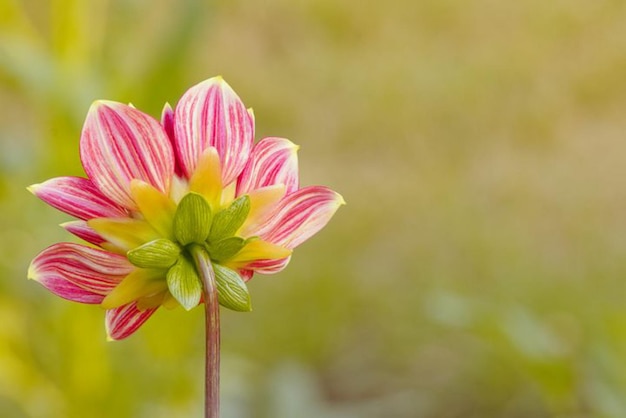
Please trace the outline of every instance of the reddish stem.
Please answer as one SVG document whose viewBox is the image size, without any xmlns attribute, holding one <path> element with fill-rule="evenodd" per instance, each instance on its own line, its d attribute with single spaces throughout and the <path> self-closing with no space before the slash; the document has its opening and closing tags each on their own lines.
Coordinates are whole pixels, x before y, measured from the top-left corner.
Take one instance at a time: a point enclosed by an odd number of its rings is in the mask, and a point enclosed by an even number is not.
<svg viewBox="0 0 626 418">
<path fill-rule="evenodd" d="M 191 251 L 200 277 L 203 282 L 203 292 L 205 308 L 205 324 L 206 328 L 205 335 L 206 339 L 205 352 L 205 418 L 219 418 L 219 380 L 220 358 L 220 332 L 218 296 L 215 275 L 209 256 L 201 246 L 194 246 Z"/>
</svg>

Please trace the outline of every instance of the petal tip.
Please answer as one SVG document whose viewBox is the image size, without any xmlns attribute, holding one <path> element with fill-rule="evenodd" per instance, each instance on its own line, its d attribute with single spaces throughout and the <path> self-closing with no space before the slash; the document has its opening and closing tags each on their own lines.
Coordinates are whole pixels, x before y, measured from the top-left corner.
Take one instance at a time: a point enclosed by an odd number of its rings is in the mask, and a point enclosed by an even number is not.
<svg viewBox="0 0 626 418">
<path fill-rule="evenodd" d="M 115 101 L 102 99 L 97 100 L 93 101 L 88 111 L 88 115 L 94 113 L 98 113 L 104 111 L 110 110 L 116 111 L 114 110 L 120 106 L 126 108 L 134 108 L 131 102 L 127 105 Z"/>
<path fill-rule="evenodd" d="M 341 194 L 334 192 L 335 194 L 336 201 L 338 205 L 338 206 L 342 206 L 347 204 L 347 203 Z"/>
<path fill-rule="evenodd" d="M 106 340 L 107 342 L 111 342 L 118 341 L 113 337 L 112 333 L 112 330 L 110 325 L 109 322 L 105 316 L 105 326 Z M 107 314 L 109 313 L 109 310 L 106 310 Z"/>
<path fill-rule="evenodd" d="M 103 106 L 107 106 L 106 105 L 108 101 L 106 100 L 99 99 L 93 101 L 89 109 L 89 113 L 96 111 Z"/>
<path fill-rule="evenodd" d="M 39 275 L 37 270 L 33 263 L 31 262 L 28 268 L 27 273 L 27 279 L 30 280 L 39 281 L 38 279 Z"/>
<path fill-rule="evenodd" d="M 292 141 L 290 139 L 284 138 L 275 138 L 275 139 L 283 142 L 285 149 L 291 150 L 294 154 L 298 152 L 300 149 L 300 145 L 296 144 Z"/>
<path fill-rule="evenodd" d="M 161 115 L 162 121 L 167 117 L 172 117 L 174 112 L 174 111 L 172 107 L 169 102 L 166 102 L 163 107 Z"/>
<path fill-rule="evenodd" d="M 37 191 L 41 188 L 41 184 L 34 184 L 27 186 L 25 189 L 34 195 L 37 196 Z"/>
<path fill-rule="evenodd" d="M 199 85 L 204 85 L 208 87 L 214 85 L 220 86 L 221 85 L 228 85 L 227 83 L 221 75 L 218 75 L 211 77 L 199 83 Z"/>
</svg>

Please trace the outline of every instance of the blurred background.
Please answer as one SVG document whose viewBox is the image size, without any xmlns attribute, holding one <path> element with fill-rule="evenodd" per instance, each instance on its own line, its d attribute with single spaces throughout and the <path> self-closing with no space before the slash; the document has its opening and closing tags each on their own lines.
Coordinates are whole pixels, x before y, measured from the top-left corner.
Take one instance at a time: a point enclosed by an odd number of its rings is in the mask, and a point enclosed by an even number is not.
<svg viewBox="0 0 626 418">
<path fill-rule="evenodd" d="M 626 2 L 619 0 L 529 0 L 510 2 L 491 0 L 396 0 L 365 3 L 355 0 L 194 1 L 190 0 L 0 0 L 0 416 L 9 418 L 62 417 L 201 417 L 203 398 L 203 309 L 158 312 L 138 333 L 123 342 L 105 342 L 102 309 L 60 300 L 25 276 L 30 259 L 51 243 L 73 239 L 56 225 L 69 219 L 29 194 L 24 187 L 58 175 L 83 175 L 78 156 L 79 133 L 90 102 L 102 98 L 131 103 L 158 118 L 163 102 L 174 103 L 189 86 L 220 73 L 255 112 L 257 136 L 285 136 L 300 145 L 301 184 L 325 184 L 342 193 L 348 203 L 319 235 L 300 247 L 288 268 L 276 276 L 258 276 L 249 284 L 255 311 L 245 314 L 222 310 L 222 415 L 226 418 L 354 417 L 425 418 L 626 417 L 626 19 Z"/>
</svg>

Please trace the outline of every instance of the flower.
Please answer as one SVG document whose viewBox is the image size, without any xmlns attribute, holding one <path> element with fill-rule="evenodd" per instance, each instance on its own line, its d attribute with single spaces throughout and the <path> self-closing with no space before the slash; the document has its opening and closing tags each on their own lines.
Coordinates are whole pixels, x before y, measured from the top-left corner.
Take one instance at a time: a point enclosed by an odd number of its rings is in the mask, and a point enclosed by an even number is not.
<svg viewBox="0 0 626 418">
<path fill-rule="evenodd" d="M 242 311 L 251 309 L 245 284 L 255 273 L 270 274 L 280 271 L 288 264 L 293 249 L 324 227 L 344 200 L 339 194 L 324 186 L 299 187 L 296 145 L 284 138 L 266 137 L 254 144 L 254 115 L 221 77 L 214 77 L 192 87 L 182 97 L 174 110 L 166 103 L 160 122 L 130 105 L 109 101 L 95 101 L 89 110 L 80 138 L 80 155 L 87 177 L 59 177 L 28 187 L 31 192 L 48 204 L 76 218 L 62 225 L 66 230 L 91 244 L 57 243 L 42 251 L 31 262 L 28 275 L 58 296 L 77 302 L 100 305 L 106 310 L 105 323 L 108 338 L 114 340 L 126 338 L 139 328 L 160 306 L 171 308 L 181 305 L 188 310 L 202 303 L 202 284 L 192 257 L 193 251 L 204 251 L 210 258 L 216 279 L 220 305 Z"/>
</svg>

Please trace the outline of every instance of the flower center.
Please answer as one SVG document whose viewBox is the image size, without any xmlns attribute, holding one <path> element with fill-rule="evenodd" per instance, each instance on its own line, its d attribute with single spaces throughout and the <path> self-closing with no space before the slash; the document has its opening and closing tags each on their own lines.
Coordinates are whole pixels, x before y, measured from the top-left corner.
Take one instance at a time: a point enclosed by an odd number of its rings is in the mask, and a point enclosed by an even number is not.
<svg viewBox="0 0 626 418">
<path fill-rule="evenodd" d="M 202 282 L 198 276 L 198 272 L 193 263 L 192 251 L 205 251 L 212 263 L 217 264 L 228 260 L 241 251 L 247 242 L 256 238 L 245 239 L 235 235 L 246 219 L 250 209 L 250 200 L 248 196 L 243 196 L 235 200 L 229 205 L 213 215 L 209 203 L 199 194 L 191 192 L 182 198 L 177 207 L 172 222 L 174 239 L 160 238 L 145 243 L 127 252 L 128 260 L 138 268 L 164 270 L 168 291 L 185 309 L 191 309 L 200 302 L 202 291 Z M 237 293 L 246 296 L 237 298 L 228 307 L 237 310 L 249 310 L 249 298 L 245 284 L 241 279 L 234 284 L 239 288 Z M 234 271 L 226 272 L 227 278 L 221 277 L 225 274 L 224 267 L 216 270 L 216 280 L 231 284 Z"/>
<path fill-rule="evenodd" d="M 253 236 L 245 238 L 237 235 L 249 218 L 252 206 L 250 196 L 244 195 L 224 206 L 214 205 L 219 207 L 214 213 L 211 205 L 203 195 L 192 191 L 184 195 L 177 206 L 171 199 L 145 183 L 134 182 L 132 191 L 139 210 L 135 219 L 98 218 L 89 221 L 89 225 L 111 243 L 118 252 L 124 252 L 129 261 L 138 268 L 125 278 L 102 302 L 103 307 L 109 309 L 137 300 L 139 309 L 161 305 L 170 306 L 182 305 L 188 311 L 201 302 L 203 282 L 199 275 L 200 269 L 195 264 L 194 254 L 199 251 L 210 260 L 215 276 L 220 304 L 233 310 L 250 311 L 250 298 L 245 283 L 236 271 L 258 260 L 277 259 L 289 256 L 291 251 Z"/>
</svg>

